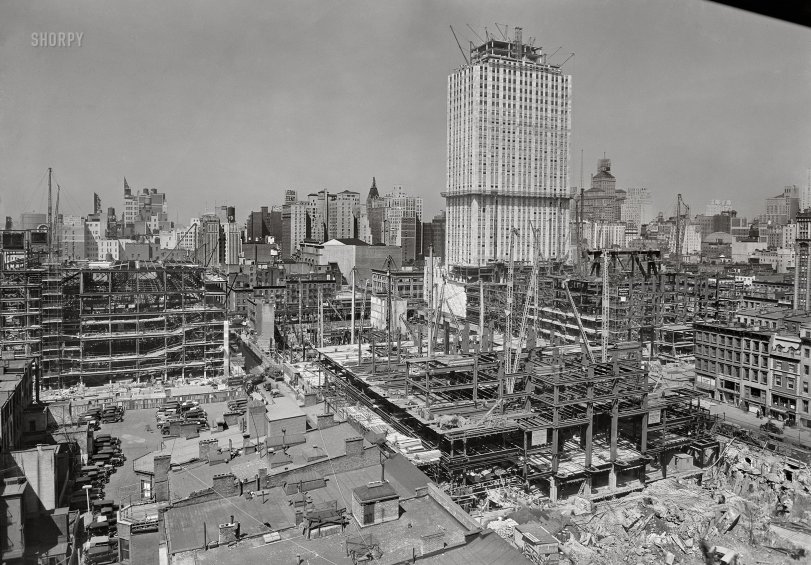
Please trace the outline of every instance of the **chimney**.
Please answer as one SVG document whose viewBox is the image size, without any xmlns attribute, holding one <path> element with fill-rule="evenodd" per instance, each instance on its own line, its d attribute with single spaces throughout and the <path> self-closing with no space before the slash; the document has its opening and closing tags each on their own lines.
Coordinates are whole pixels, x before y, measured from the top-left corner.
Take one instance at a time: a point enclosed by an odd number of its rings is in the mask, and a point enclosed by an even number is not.
<svg viewBox="0 0 811 565">
<path fill-rule="evenodd" d="M 238 496 L 240 493 L 240 489 L 241 483 L 238 484 L 235 476 L 231 473 L 217 474 L 213 478 L 213 490 L 221 496 L 226 497 Z"/>
<path fill-rule="evenodd" d="M 334 415 L 331 413 L 324 414 L 317 415 L 317 428 L 321 430 L 334 426 L 336 423 L 334 419 Z"/>
<path fill-rule="evenodd" d="M 308 407 L 313 406 L 318 403 L 316 392 L 308 392 L 304 394 L 304 407 Z"/>
<path fill-rule="evenodd" d="M 362 437 L 357 436 L 353 437 L 345 438 L 345 449 L 347 457 L 358 457 L 363 455 L 363 443 L 364 441 Z"/>
<path fill-rule="evenodd" d="M 243 433 L 243 455 L 252 454 L 256 452 L 256 446 L 251 440 L 251 436 L 247 433 Z"/>
<path fill-rule="evenodd" d="M 257 490 L 262 490 L 267 488 L 267 477 L 268 469 L 263 467 L 258 470 L 257 483 Z"/>
<path fill-rule="evenodd" d="M 199 453 L 198 458 L 202 461 L 210 461 L 212 452 L 216 452 L 217 446 L 217 440 L 214 438 L 209 438 L 198 441 L 199 449 Z"/>
<path fill-rule="evenodd" d="M 438 532 L 429 534 L 421 536 L 421 547 L 423 555 L 432 553 L 443 549 L 446 545 L 444 538 L 444 532 Z"/>
<path fill-rule="evenodd" d="M 154 477 L 154 489 L 156 502 L 169 501 L 169 489 L 168 474 L 171 463 L 171 455 L 167 454 L 165 455 L 157 455 L 153 457 Z"/>
<path fill-rule="evenodd" d="M 239 524 L 234 522 L 234 517 L 231 515 L 231 522 L 224 524 L 219 524 L 219 534 L 218 541 L 219 545 L 227 545 L 236 542 L 239 536 Z"/>
<path fill-rule="evenodd" d="M 182 422 L 179 420 L 171 420 L 169 427 L 169 436 L 180 437 L 182 432 Z"/>
</svg>

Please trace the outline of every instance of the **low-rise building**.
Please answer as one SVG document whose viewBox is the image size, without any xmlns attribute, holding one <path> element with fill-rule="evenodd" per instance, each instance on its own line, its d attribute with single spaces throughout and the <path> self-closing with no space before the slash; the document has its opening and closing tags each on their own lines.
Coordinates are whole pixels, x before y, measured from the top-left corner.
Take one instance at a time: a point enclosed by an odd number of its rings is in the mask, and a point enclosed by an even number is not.
<svg viewBox="0 0 811 565">
<path fill-rule="evenodd" d="M 710 393 L 715 400 L 734 405 L 746 411 L 811 428 L 811 395 L 808 390 L 811 385 L 811 316 L 784 309 L 772 309 L 764 311 L 744 310 L 739 313 L 738 323 L 731 325 L 695 322 L 696 387 Z"/>
</svg>

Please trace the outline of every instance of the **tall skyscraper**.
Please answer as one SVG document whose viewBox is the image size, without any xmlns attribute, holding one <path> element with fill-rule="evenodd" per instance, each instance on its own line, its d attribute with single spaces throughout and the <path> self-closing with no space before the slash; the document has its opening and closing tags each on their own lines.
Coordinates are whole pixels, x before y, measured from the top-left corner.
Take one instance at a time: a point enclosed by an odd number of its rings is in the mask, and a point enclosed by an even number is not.
<svg viewBox="0 0 811 565">
<path fill-rule="evenodd" d="M 446 189 L 447 224 L 446 247 L 448 264 L 481 265 L 490 260 L 505 260 L 509 258 L 511 227 L 519 229 L 513 255 L 516 260 L 528 261 L 533 258 L 537 241 L 545 257 L 563 257 L 566 252 L 569 227 L 569 149 L 571 126 L 571 76 L 564 74 L 560 66 L 549 63 L 541 49 L 522 42 L 521 28 L 515 28 L 514 41 L 503 41 L 490 36 L 487 42 L 470 50 L 470 62 L 450 74 L 448 81 L 448 173 Z M 533 237 L 532 228 L 539 229 L 537 238 Z"/>
</svg>

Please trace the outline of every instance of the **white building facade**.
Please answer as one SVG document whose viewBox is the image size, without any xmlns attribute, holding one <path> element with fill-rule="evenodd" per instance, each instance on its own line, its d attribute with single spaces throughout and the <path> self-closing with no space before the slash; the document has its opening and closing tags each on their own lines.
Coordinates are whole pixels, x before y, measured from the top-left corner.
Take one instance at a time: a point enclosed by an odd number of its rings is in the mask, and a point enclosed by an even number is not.
<svg viewBox="0 0 811 565">
<path fill-rule="evenodd" d="M 502 41 L 491 38 L 484 44 L 471 49 L 471 62 L 452 73 L 448 80 L 448 174 L 445 193 L 447 210 L 446 249 L 448 264 L 481 265 L 490 260 L 507 260 L 510 254 L 510 235 L 513 227 L 519 229 L 513 255 L 516 260 L 527 261 L 534 257 L 536 241 L 545 257 L 562 257 L 566 252 L 569 229 L 569 151 L 571 127 L 571 76 L 563 74 L 559 66 L 549 64 L 540 49 L 522 43 L 520 28 L 516 28 L 515 41 Z M 533 228 L 538 230 L 538 237 L 533 237 Z"/>
<path fill-rule="evenodd" d="M 642 187 L 627 188 L 625 201 L 620 205 L 620 220 L 625 223 L 630 227 L 637 228 L 637 233 L 641 225 L 648 223 L 654 216 L 650 193 L 647 188 Z"/>
</svg>

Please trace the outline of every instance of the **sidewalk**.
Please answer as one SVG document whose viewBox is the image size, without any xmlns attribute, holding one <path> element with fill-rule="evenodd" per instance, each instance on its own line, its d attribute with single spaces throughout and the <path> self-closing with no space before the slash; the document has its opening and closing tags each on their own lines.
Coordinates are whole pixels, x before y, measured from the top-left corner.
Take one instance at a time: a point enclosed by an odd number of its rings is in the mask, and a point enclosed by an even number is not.
<svg viewBox="0 0 811 565">
<path fill-rule="evenodd" d="M 757 418 L 753 413 L 745 412 L 734 406 L 713 401 L 702 400 L 702 404 L 710 404 L 710 413 L 714 415 L 719 414 L 724 419 L 745 428 L 753 430 L 760 430 L 760 426 L 768 421 L 766 418 Z M 811 448 L 811 429 L 784 427 L 784 437 L 794 442 L 798 441 L 804 447 Z"/>
</svg>

